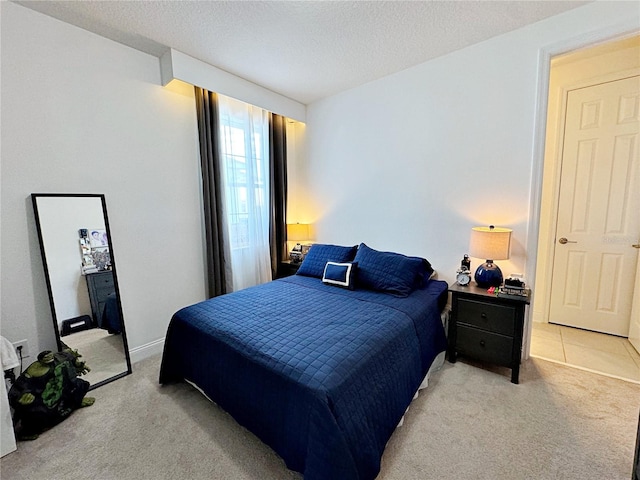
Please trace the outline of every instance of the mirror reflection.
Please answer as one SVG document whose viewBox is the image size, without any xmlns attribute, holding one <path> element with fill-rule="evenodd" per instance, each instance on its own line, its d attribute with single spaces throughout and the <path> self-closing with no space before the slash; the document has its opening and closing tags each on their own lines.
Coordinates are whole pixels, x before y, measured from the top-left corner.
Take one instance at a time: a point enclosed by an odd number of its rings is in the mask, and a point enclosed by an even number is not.
<svg viewBox="0 0 640 480">
<path fill-rule="evenodd" d="M 131 368 L 117 283 L 116 273 L 104 195 L 64 194 L 32 194 L 35 214 L 57 341 L 60 349 L 66 346 L 78 351 L 91 371 L 82 377 L 94 388 L 132 372 Z"/>
</svg>

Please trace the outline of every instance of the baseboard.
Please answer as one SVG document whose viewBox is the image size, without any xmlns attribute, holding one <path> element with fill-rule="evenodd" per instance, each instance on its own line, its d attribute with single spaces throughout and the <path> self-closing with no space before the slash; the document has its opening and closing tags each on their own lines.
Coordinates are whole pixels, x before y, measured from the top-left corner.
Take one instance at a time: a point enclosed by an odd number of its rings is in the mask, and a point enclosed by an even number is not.
<svg viewBox="0 0 640 480">
<path fill-rule="evenodd" d="M 133 348 L 129 351 L 131 359 L 132 364 L 140 361 L 150 357 L 154 355 L 162 353 L 164 346 L 165 337 L 159 339 L 140 346 Z"/>
</svg>

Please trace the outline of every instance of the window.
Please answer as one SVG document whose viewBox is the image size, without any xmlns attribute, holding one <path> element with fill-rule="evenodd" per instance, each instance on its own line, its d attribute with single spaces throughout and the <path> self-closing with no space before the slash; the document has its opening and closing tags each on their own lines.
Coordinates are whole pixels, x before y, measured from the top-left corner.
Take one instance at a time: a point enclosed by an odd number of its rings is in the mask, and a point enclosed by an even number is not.
<svg viewBox="0 0 640 480">
<path fill-rule="evenodd" d="M 233 283 L 234 290 L 271 280 L 269 237 L 269 149 L 268 141 L 269 119 L 267 111 L 224 96 L 219 96 L 219 105 L 222 167 L 223 200 L 228 229 L 228 242 L 230 246 Z"/>
</svg>

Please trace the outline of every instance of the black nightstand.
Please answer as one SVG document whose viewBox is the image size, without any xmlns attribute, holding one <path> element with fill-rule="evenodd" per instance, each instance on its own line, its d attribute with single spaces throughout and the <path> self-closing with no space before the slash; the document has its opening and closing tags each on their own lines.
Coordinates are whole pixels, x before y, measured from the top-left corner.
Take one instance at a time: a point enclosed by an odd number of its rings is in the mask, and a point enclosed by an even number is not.
<svg viewBox="0 0 640 480">
<path fill-rule="evenodd" d="M 451 363 L 455 363 L 458 354 L 486 362 L 508 367 L 512 369 L 511 382 L 517 384 L 519 380 L 519 374 L 526 305 L 530 303 L 530 291 L 520 299 L 504 298 L 488 293 L 486 289 L 478 287 L 474 284 L 463 286 L 455 284 L 448 289 L 452 294 L 452 310 L 449 324 L 448 345 L 448 358 Z"/>
<path fill-rule="evenodd" d="M 286 260 L 281 262 L 278 268 L 277 278 L 281 278 L 293 275 L 296 273 L 300 266 L 302 262 L 295 263 L 289 260 Z"/>
</svg>

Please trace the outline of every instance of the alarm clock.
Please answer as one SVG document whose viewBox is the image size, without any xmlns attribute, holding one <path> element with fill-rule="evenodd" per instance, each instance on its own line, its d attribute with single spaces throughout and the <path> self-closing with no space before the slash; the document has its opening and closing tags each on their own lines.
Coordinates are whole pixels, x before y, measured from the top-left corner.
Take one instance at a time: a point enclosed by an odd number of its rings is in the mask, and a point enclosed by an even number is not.
<svg viewBox="0 0 640 480">
<path fill-rule="evenodd" d="M 461 267 L 457 270 L 456 281 L 459 285 L 464 286 L 468 285 L 471 280 L 471 270 L 470 272 L 471 263 L 468 255 L 465 254 L 461 262 Z"/>
<path fill-rule="evenodd" d="M 471 280 L 471 272 L 467 269 L 462 268 L 457 271 L 456 280 L 457 283 L 462 286 L 465 286 L 469 284 Z"/>
</svg>

